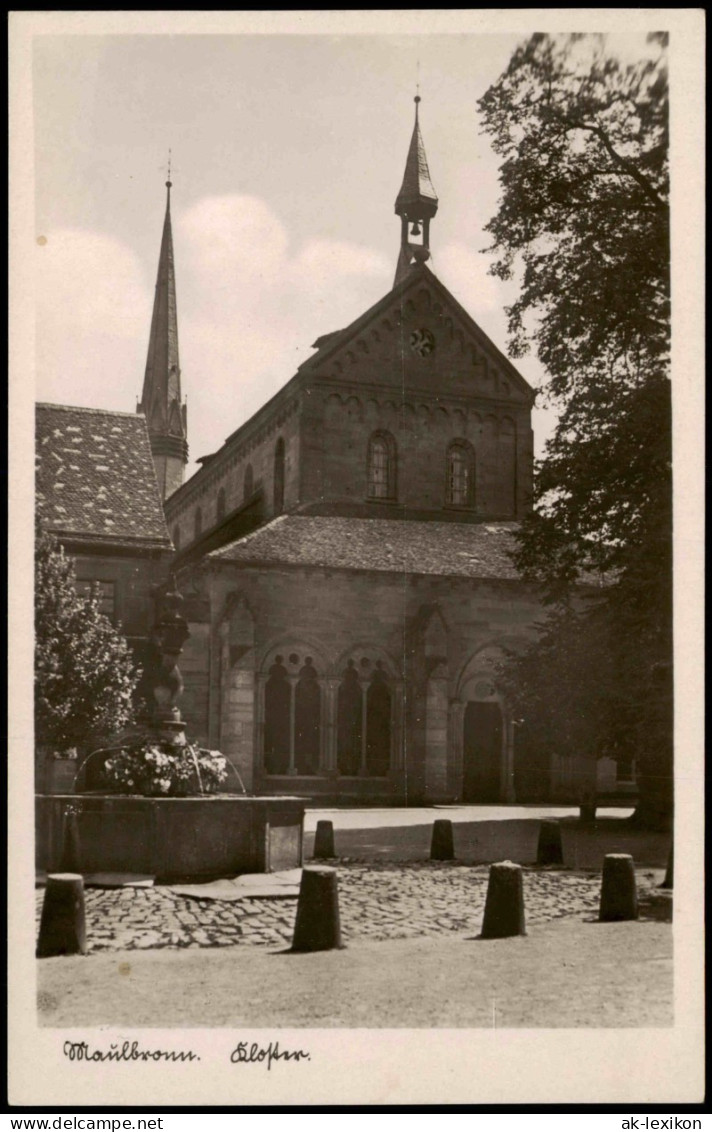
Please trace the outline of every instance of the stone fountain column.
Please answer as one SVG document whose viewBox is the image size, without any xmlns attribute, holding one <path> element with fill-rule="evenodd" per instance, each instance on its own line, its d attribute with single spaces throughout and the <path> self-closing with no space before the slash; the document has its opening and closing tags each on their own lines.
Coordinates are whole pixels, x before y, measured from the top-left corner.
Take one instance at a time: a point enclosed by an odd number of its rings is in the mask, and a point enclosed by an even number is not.
<svg viewBox="0 0 712 1132">
<path fill-rule="evenodd" d="M 170 575 L 168 581 L 153 588 L 154 624 L 149 638 L 140 690 L 145 704 L 145 713 L 141 721 L 154 737 L 181 746 L 186 744 L 185 727 L 177 703 L 184 686 L 178 663 L 183 648 L 190 635 L 187 623 L 182 614 L 183 598 L 177 589 L 174 575 Z"/>
</svg>

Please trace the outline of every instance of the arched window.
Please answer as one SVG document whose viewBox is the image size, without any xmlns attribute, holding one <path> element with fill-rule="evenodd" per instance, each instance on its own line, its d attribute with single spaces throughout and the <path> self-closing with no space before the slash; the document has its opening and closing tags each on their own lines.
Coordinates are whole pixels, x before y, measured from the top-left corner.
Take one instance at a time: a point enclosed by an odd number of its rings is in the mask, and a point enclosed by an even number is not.
<svg viewBox="0 0 712 1132">
<path fill-rule="evenodd" d="M 361 767 L 363 718 L 362 701 L 362 690 L 353 660 L 349 660 L 338 693 L 337 744 L 337 760 L 339 774 L 347 776 L 357 776 Z"/>
<path fill-rule="evenodd" d="M 313 775 L 319 773 L 322 718 L 322 691 L 312 656 L 292 653 L 286 658 L 281 655 L 276 656 L 265 685 L 264 714 L 264 766 L 267 775 Z"/>
<path fill-rule="evenodd" d="M 198 507 L 195 512 L 194 521 L 194 539 L 196 540 L 200 538 L 202 531 L 202 512 L 200 507 Z"/>
<path fill-rule="evenodd" d="M 243 488 L 243 501 L 247 501 L 253 493 L 254 489 L 254 476 L 252 464 L 248 464 L 245 469 L 244 473 Z"/>
<path fill-rule="evenodd" d="M 218 490 L 216 509 L 216 517 L 218 522 L 224 518 L 226 506 L 226 496 L 224 487 L 222 487 Z"/>
<path fill-rule="evenodd" d="M 396 448 L 394 438 L 387 432 L 377 432 L 372 435 L 369 442 L 368 455 L 368 477 L 367 493 L 369 499 L 392 500 L 396 498 Z"/>
<path fill-rule="evenodd" d="M 462 507 L 473 507 L 475 499 L 475 478 L 474 453 L 470 445 L 463 441 L 455 441 L 448 447 L 446 466 L 446 503 L 451 506 Z"/>
<path fill-rule="evenodd" d="M 277 655 L 271 669 L 265 688 L 264 764 L 267 774 L 287 774 L 289 770 L 291 737 L 290 708 L 291 690 L 286 668 L 283 663 L 283 656 Z"/>
<path fill-rule="evenodd" d="M 390 763 L 391 737 L 391 694 L 383 668 L 378 660 L 367 693 L 366 699 L 367 707 L 366 762 L 368 773 L 377 776 L 387 776 Z"/>
<path fill-rule="evenodd" d="M 173 529 L 173 539 L 174 549 L 177 553 L 180 549 L 180 528 L 178 524 L 176 524 Z"/>
<path fill-rule="evenodd" d="M 276 444 L 274 458 L 273 505 L 275 514 L 280 514 L 284 507 L 284 501 L 285 449 L 284 441 L 281 436 Z"/>
<path fill-rule="evenodd" d="M 321 735 L 321 690 L 311 656 L 307 656 L 299 675 L 294 692 L 295 699 L 294 726 L 294 766 L 297 774 L 314 774 L 318 773 Z"/>
<path fill-rule="evenodd" d="M 383 777 L 387 775 L 390 767 L 392 736 L 392 695 L 387 676 L 379 660 L 373 668 L 367 657 L 361 660 L 362 674 L 360 678 L 353 660 L 349 660 L 338 691 L 337 710 L 337 762 L 339 774 L 345 776 L 369 775 Z"/>
</svg>

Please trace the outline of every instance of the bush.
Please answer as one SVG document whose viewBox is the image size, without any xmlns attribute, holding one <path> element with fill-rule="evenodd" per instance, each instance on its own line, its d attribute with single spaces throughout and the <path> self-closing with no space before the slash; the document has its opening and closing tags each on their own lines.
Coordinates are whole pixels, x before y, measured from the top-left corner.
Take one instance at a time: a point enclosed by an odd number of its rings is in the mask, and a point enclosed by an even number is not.
<svg viewBox="0 0 712 1132">
<path fill-rule="evenodd" d="M 110 751 L 104 762 L 102 776 L 105 787 L 113 792 L 168 797 L 197 795 L 215 792 L 227 777 L 226 759 L 220 753 L 203 749 L 191 744 L 178 745 L 169 742 L 147 738 L 139 742 Z"/>
<path fill-rule="evenodd" d="M 37 539 L 35 565 L 35 737 L 39 744 L 61 752 L 106 740 L 130 724 L 134 716 L 133 696 L 140 674 L 134 663 L 128 642 L 99 610 L 97 600 L 78 596 L 75 589 L 74 562 L 65 553 L 54 537 L 40 532 Z"/>
</svg>

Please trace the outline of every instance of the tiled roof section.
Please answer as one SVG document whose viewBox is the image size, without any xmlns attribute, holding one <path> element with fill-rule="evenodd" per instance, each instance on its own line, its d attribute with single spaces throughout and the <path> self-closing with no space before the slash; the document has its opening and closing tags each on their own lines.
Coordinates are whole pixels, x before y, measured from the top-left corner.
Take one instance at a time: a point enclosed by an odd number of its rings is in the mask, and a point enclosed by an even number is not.
<svg viewBox="0 0 712 1132">
<path fill-rule="evenodd" d="M 515 522 L 480 523 L 368 519 L 293 515 L 279 517 L 260 529 L 210 554 L 212 560 L 236 562 L 366 570 L 423 575 L 437 575 L 514 580 L 519 577 L 508 554 L 514 547 L 513 533 L 518 528 Z"/>
<path fill-rule="evenodd" d="M 36 505 L 39 518 L 46 527 L 64 534 L 116 542 L 171 548 L 158 488 L 145 420 L 142 415 L 38 403 L 36 407 Z"/>
</svg>

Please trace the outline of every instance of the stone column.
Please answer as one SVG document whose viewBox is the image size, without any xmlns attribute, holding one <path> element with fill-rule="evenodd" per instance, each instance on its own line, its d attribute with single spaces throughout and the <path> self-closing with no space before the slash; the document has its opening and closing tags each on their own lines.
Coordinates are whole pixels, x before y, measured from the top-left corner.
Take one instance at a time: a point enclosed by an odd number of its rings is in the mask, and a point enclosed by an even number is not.
<svg viewBox="0 0 712 1132">
<path fill-rule="evenodd" d="M 336 776 L 338 772 L 337 751 L 337 741 L 338 691 L 341 679 L 331 677 L 324 680 L 325 690 L 325 709 L 324 713 L 326 720 L 324 749 L 324 769 L 326 773 Z"/>
<path fill-rule="evenodd" d="M 296 686 L 298 681 L 298 677 L 290 674 L 287 678 L 290 685 L 290 727 L 289 734 L 290 742 L 288 775 L 296 775 L 295 756 L 295 708 Z"/>
</svg>

